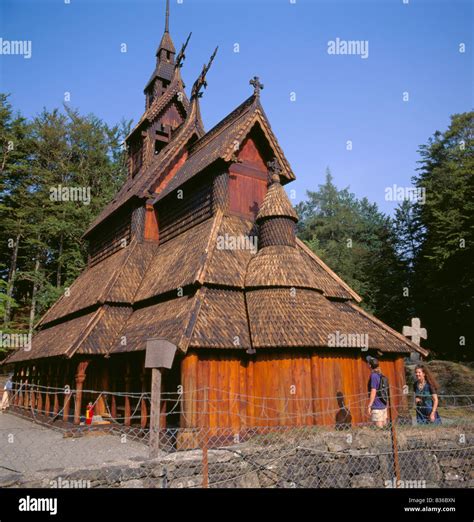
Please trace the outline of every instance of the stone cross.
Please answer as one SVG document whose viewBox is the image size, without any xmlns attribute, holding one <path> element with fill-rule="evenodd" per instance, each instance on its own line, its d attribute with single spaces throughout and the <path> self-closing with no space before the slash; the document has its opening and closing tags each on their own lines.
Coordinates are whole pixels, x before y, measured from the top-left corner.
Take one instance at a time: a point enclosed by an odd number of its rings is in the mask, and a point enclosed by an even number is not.
<svg viewBox="0 0 474 522">
<path fill-rule="evenodd" d="M 420 347 L 420 339 L 427 339 L 427 331 L 425 328 L 421 328 L 420 318 L 412 318 L 411 322 L 411 326 L 404 326 L 402 332 L 404 336 L 411 337 L 412 342 Z M 410 361 L 417 364 L 420 360 L 420 354 L 417 352 L 412 352 L 410 355 Z"/>
<path fill-rule="evenodd" d="M 412 342 L 420 347 L 420 339 L 427 339 L 427 331 L 425 328 L 421 328 L 420 318 L 412 318 L 411 322 L 411 326 L 404 326 L 402 332 L 404 336 L 411 337 Z"/>
<path fill-rule="evenodd" d="M 264 88 L 264 86 L 260 81 L 259 77 L 258 76 L 254 76 L 248 83 L 254 87 L 254 94 L 257 96 L 259 96 L 260 91 Z"/>
</svg>

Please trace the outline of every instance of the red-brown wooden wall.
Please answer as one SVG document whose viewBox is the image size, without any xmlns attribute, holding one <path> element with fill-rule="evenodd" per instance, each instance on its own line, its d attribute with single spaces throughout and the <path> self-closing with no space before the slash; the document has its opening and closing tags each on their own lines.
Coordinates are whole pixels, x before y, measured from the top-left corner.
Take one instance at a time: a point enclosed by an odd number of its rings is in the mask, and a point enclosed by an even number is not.
<svg viewBox="0 0 474 522">
<path fill-rule="evenodd" d="M 254 219 L 266 193 L 267 187 L 267 169 L 262 156 L 258 150 L 256 144 L 251 138 L 247 138 L 242 145 L 238 155 L 239 163 L 232 164 L 229 169 L 229 212 L 248 218 Z"/>
<path fill-rule="evenodd" d="M 231 427 L 237 431 L 245 427 L 262 426 L 319 424 L 334 425 L 340 407 L 337 400 L 338 393 L 344 395 L 344 404 L 349 408 L 352 418 L 352 424 L 370 421 L 366 411 L 368 402 L 367 383 L 370 373 L 362 355 L 340 354 L 274 352 L 257 354 L 253 359 L 240 354 L 197 351 L 186 355 L 181 364 L 181 381 L 184 393 L 182 427 Z M 381 370 L 389 378 L 395 411 L 401 406 L 406 407 L 406 402 L 402 395 L 405 382 L 403 357 L 381 360 Z"/>
</svg>

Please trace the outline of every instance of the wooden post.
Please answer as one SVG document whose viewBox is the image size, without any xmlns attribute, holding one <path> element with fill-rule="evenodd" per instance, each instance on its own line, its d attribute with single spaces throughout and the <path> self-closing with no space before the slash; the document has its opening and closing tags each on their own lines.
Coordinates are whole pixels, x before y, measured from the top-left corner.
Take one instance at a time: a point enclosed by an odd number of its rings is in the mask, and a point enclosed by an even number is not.
<svg viewBox="0 0 474 522">
<path fill-rule="evenodd" d="M 205 432 L 204 434 L 202 451 L 203 467 L 203 480 L 202 487 L 204 488 L 208 488 L 209 486 L 208 469 L 208 451 L 207 436 L 207 432 L 206 428 L 204 428 Z"/>
<path fill-rule="evenodd" d="M 160 420 L 161 418 L 161 410 L 160 406 L 161 402 L 161 369 L 157 368 L 152 368 L 151 383 L 151 402 L 150 425 L 150 454 L 151 458 L 156 457 L 159 452 Z"/>
<path fill-rule="evenodd" d="M 36 384 L 37 388 L 36 397 L 36 404 L 37 414 L 44 415 L 43 408 L 43 390 L 41 387 L 44 381 L 42 378 L 43 376 L 44 364 L 38 364 L 36 374 Z"/>
<path fill-rule="evenodd" d="M 204 426 L 200 428 L 203 433 L 202 440 L 202 469 L 203 477 L 202 488 L 209 488 L 208 465 L 208 436 L 209 428 L 208 405 L 208 388 L 206 387 L 204 391 L 205 397 L 204 403 L 205 413 L 206 414 L 205 419 Z"/>
<path fill-rule="evenodd" d="M 28 410 L 29 400 L 29 370 L 28 366 L 25 370 L 24 388 L 23 399 L 23 407 Z"/>
<path fill-rule="evenodd" d="M 69 418 L 70 402 L 72 394 L 70 389 L 69 387 L 66 391 L 66 386 L 70 386 L 69 385 L 66 381 L 65 387 L 64 385 L 65 391 L 64 401 L 63 412 L 63 421 L 68 422 Z M 66 366 L 67 370 L 65 371 L 67 380 L 70 376 L 70 367 L 69 369 L 70 362 L 67 362 L 65 366 Z"/>
<path fill-rule="evenodd" d="M 35 393 L 34 389 L 36 373 L 36 367 L 31 367 L 30 376 L 30 406 L 31 410 L 35 410 Z"/>
<path fill-rule="evenodd" d="M 106 392 L 110 391 L 110 381 L 109 358 L 105 358 L 100 361 L 99 370 L 96 372 L 101 376 L 99 388 L 91 388 L 93 389 L 97 389 L 101 391 Z M 106 403 L 108 400 L 108 394 L 104 392 L 101 396 L 100 394 L 96 403 L 95 412 L 97 412 L 97 415 L 102 415 L 106 416 L 108 413 Z"/>
<path fill-rule="evenodd" d="M 115 368 L 116 370 L 115 360 L 112 358 L 108 359 L 110 367 L 110 380 L 111 378 L 110 384 L 112 395 L 111 393 L 110 412 L 111 417 L 115 420 L 117 418 L 117 414 L 116 397 L 114 393 L 117 391 L 117 380 L 115 376 L 116 374 Z"/>
<path fill-rule="evenodd" d="M 131 422 L 131 412 L 130 397 L 127 395 L 130 390 L 130 382 L 131 378 L 130 371 L 130 363 L 127 359 L 126 363 L 125 374 L 124 378 L 125 382 L 125 403 L 124 422 L 125 426 L 130 426 Z"/>
<path fill-rule="evenodd" d="M 86 360 L 78 363 L 75 379 L 76 396 L 74 412 L 74 425 L 80 425 L 80 419 L 82 400 L 82 396 L 83 384 L 85 380 L 86 376 L 86 372 L 89 362 L 90 361 Z"/>
<path fill-rule="evenodd" d="M 44 381 L 46 386 L 45 395 L 45 407 L 44 405 L 45 413 L 44 411 L 45 416 L 49 416 L 50 414 L 50 406 L 51 408 L 50 399 L 50 395 L 49 390 L 51 383 L 51 365 L 52 364 L 49 363 L 45 364 L 44 369 L 46 373 Z"/>
<path fill-rule="evenodd" d="M 145 368 L 152 368 L 151 383 L 151 399 L 150 422 L 150 457 L 153 458 L 158 455 L 160 442 L 161 406 L 161 394 L 162 376 L 161 369 L 171 369 L 177 348 L 174 344 L 164 339 L 148 339 L 146 345 Z"/>
<path fill-rule="evenodd" d="M 18 378 L 19 384 L 19 391 L 17 394 L 15 405 L 17 406 L 21 406 L 23 401 L 23 395 L 24 375 L 24 368 L 21 368 L 18 375 L 19 375 L 19 380 Z"/>
<path fill-rule="evenodd" d="M 65 393 L 63 411 L 63 421 L 68 423 L 69 419 L 70 402 L 71 396 L 71 391 L 66 391 Z"/>
<path fill-rule="evenodd" d="M 145 430 L 148 420 L 148 411 L 146 400 L 146 398 L 142 397 L 141 402 L 141 428 Z M 142 371 L 140 376 L 142 393 L 146 393 L 146 381 L 147 373 L 145 368 L 143 366 Z"/>
<path fill-rule="evenodd" d="M 117 404 L 116 397 L 115 393 L 111 396 L 111 415 L 113 419 L 117 419 Z M 112 391 L 116 393 L 117 389 L 117 381 L 118 380 L 114 379 L 112 385 Z"/>
<path fill-rule="evenodd" d="M 396 484 L 397 489 L 399 484 L 400 478 L 400 471 L 398 453 L 398 446 L 396 430 L 395 423 L 396 418 L 394 418 L 393 412 L 392 401 L 389 392 L 389 407 L 390 415 L 392 446 L 394 462 L 394 469 L 397 482 Z"/>
<path fill-rule="evenodd" d="M 57 415 L 59 411 L 59 391 L 60 390 L 56 389 L 54 391 L 53 413 L 53 415 L 54 419 Z M 59 388 L 59 369 L 60 365 L 59 361 L 57 361 L 54 366 L 54 371 L 55 375 L 53 380 L 54 386 L 56 388 Z"/>
</svg>

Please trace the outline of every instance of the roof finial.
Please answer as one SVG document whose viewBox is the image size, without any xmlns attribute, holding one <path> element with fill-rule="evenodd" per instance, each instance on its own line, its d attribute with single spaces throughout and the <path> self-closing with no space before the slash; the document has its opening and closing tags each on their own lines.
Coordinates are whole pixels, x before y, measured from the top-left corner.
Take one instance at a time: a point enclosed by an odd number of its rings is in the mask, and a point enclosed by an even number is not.
<svg viewBox="0 0 474 522">
<path fill-rule="evenodd" d="M 166 0 L 166 10 L 165 27 L 165 32 L 169 32 L 169 0 Z"/>
<path fill-rule="evenodd" d="M 258 97 L 260 93 L 260 89 L 261 91 L 264 87 L 264 86 L 260 81 L 260 80 L 258 76 L 254 76 L 248 83 L 254 87 L 254 95 Z"/>
<path fill-rule="evenodd" d="M 277 159 L 275 158 L 272 160 L 267 162 L 268 172 L 268 185 L 272 185 L 274 183 L 280 183 L 280 175 L 282 171 L 281 167 Z"/>
<path fill-rule="evenodd" d="M 207 65 L 205 63 L 200 75 L 195 82 L 193 86 L 191 95 L 191 99 L 194 99 L 202 97 L 202 92 L 200 92 L 202 87 L 207 88 L 206 75 L 209 70 L 212 63 L 217 53 L 218 47 L 216 47 L 213 54 L 211 56 L 209 61 Z"/>
<path fill-rule="evenodd" d="M 176 58 L 176 61 L 175 68 L 181 68 L 183 64 L 185 57 L 185 50 L 192 34 L 192 32 L 190 32 L 186 41 L 182 46 L 181 49 Z"/>
</svg>

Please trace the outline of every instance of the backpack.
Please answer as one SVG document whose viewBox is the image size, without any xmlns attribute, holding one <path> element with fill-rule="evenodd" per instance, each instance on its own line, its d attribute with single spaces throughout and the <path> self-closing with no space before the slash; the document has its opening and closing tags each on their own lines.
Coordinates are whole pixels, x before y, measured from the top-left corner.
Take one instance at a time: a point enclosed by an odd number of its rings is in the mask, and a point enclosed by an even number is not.
<svg viewBox="0 0 474 522">
<path fill-rule="evenodd" d="M 381 373 L 381 377 L 379 387 L 377 390 L 377 396 L 384 404 L 388 404 L 389 392 L 389 381 L 387 377 Z"/>
<path fill-rule="evenodd" d="M 388 378 L 384 375 L 380 373 L 380 379 L 379 386 L 376 393 L 376 397 L 380 399 L 385 405 L 388 403 L 389 393 L 389 382 Z M 370 394 L 370 380 L 369 378 L 368 385 L 368 391 Z"/>
</svg>

